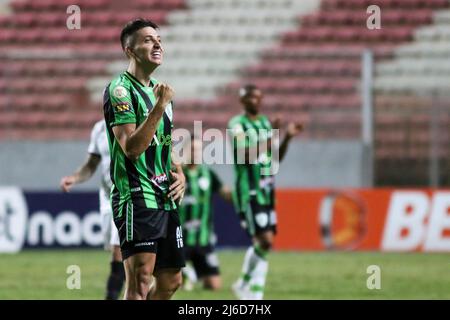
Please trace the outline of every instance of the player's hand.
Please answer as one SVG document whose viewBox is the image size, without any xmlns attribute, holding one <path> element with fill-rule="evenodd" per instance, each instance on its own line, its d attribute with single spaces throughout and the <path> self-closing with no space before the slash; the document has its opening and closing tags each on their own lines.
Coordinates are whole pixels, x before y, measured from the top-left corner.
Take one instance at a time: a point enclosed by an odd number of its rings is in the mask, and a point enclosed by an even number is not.
<svg viewBox="0 0 450 320">
<path fill-rule="evenodd" d="M 297 135 L 302 131 L 303 131 L 303 124 L 302 124 L 298 122 L 290 122 L 287 129 L 287 135 L 290 139 L 291 138 Z"/>
<path fill-rule="evenodd" d="M 179 200 L 178 201 L 180 204 L 182 200 L 184 195 L 186 183 L 186 179 L 184 175 L 184 174 L 171 171 L 170 172 L 173 182 L 171 185 L 170 184 L 168 197 L 175 201 Z"/>
<path fill-rule="evenodd" d="M 75 183 L 75 178 L 72 176 L 66 176 L 61 179 L 60 184 L 61 189 L 65 192 L 69 192 L 72 187 Z"/>
<path fill-rule="evenodd" d="M 153 90 L 156 98 L 157 100 L 157 105 L 160 101 L 160 107 L 165 109 L 166 105 L 171 101 L 174 95 L 174 91 L 172 87 L 171 87 L 167 84 L 163 83 L 159 83 L 157 84 L 156 84 Z"/>
<path fill-rule="evenodd" d="M 276 115 L 274 119 L 270 122 L 272 122 L 271 124 L 273 129 L 280 129 L 281 127 L 282 121 L 282 117 L 280 115 Z"/>
</svg>

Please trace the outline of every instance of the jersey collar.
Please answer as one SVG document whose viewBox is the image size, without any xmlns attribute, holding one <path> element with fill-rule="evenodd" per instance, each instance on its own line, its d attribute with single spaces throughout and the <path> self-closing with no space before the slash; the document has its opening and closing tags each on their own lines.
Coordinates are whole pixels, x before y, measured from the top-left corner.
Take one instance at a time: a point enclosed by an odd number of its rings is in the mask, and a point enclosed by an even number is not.
<svg viewBox="0 0 450 320">
<path fill-rule="evenodd" d="M 130 73 L 127 71 L 125 71 L 124 74 L 129 80 L 136 84 L 140 87 L 145 88 L 146 86 L 142 84 L 139 80 Z M 153 87 L 154 85 L 152 78 L 151 80 L 150 78 L 150 87 Z"/>
</svg>

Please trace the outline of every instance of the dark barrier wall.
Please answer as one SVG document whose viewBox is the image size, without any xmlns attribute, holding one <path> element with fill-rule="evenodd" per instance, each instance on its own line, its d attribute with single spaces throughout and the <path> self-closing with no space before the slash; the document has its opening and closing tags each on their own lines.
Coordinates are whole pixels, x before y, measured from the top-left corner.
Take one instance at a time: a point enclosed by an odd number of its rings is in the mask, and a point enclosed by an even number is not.
<svg viewBox="0 0 450 320">
<path fill-rule="evenodd" d="M 104 244 L 101 229 L 101 218 L 98 211 L 99 205 L 98 194 L 94 192 L 77 192 L 66 194 L 58 192 L 23 192 L 20 188 L 0 187 L 0 252 L 16 252 L 23 248 L 100 247 Z M 240 227 L 238 218 L 233 209 L 232 205 L 218 197 L 214 198 L 215 226 L 218 247 L 241 247 L 250 243 L 249 238 Z"/>
</svg>

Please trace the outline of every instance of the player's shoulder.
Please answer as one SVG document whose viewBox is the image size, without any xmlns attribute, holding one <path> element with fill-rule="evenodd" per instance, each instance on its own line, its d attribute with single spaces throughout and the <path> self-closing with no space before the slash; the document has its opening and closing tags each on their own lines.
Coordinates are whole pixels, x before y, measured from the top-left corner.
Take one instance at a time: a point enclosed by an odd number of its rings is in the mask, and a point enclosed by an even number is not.
<svg viewBox="0 0 450 320">
<path fill-rule="evenodd" d="M 269 117 L 266 115 L 261 114 L 260 116 L 260 120 L 266 127 L 270 127 L 271 125 L 271 123 Z"/>
<path fill-rule="evenodd" d="M 110 96 L 111 95 L 112 95 L 117 98 L 122 98 L 126 97 L 129 93 L 131 89 L 132 85 L 131 80 L 124 74 L 126 73 L 122 73 L 113 78 L 109 85 L 108 84 Z"/>
<path fill-rule="evenodd" d="M 238 124 L 242 124 L 244 120 L 244 116 L 243 114 L 239 114 L 234 116 L 229 120 L 229 127 L 231 128 L 237 125 Z"/>
<path fill-rule="evenodd" d="M 102 131 L 106 128 L 105 124 L 105 120 L 103 119 L 98 121 L 94 124 L 93 129 L 93 131 L 97 132 L 101 132 Z"/>
<path fill-rule="evenodd" d="M 91 131 L 91 135 L 94 136 L 98 136 L 106 128 L 105 125 L 105 121 L 103 120 L 99 120 L 99 121 L 95 123 Z"/>
</svg>

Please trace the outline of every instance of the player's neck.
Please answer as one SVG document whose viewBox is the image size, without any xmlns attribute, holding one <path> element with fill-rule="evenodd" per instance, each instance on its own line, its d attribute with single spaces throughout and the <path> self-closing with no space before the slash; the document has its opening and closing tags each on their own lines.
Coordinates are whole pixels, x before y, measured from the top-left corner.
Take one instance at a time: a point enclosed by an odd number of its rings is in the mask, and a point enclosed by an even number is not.
<svg viewBox="0 0 450 320">
<path fill-rule="evenodd" d="M 150 84 L 150 79 L 151 75 L 156 68 L 156 66 L 149 67 L 145 68 L 141 66 L 136 64 L 134 61 L 130 61 L 130 63 L 128 67 L 127 72 L 134 76 L 141 84 L 145 86 L 149 86 Z"/>
<path fill-rule="evenodd" d="M 197 164 L 193 163 L 189 164 L 188 165 L 188 169 L 191 170 L 195 170 L 197 168 Z"/>
<path fill-rule="evenodd" d="M 259 113 L 254 114 L 248 113 L 250 112 L 245 112 L 246 117 L 253 121 L 258 119 L 259 115 Z"/>
</svg>

